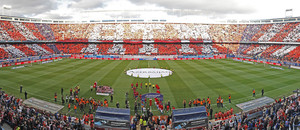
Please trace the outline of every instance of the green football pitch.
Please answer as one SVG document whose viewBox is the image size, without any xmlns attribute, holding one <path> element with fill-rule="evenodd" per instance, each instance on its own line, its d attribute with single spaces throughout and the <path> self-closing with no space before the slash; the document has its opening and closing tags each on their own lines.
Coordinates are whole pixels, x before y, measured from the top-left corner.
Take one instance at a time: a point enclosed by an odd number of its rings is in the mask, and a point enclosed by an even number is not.
<svg viewBox="0 0 300 130">
<path fill-rule="evenodd" d="M 268 65 L 243 63 L 229 59 L 217 60 L 197 60 L 175 61 L 125 61 L 93 60 L 64 59 L 61 61 L 45 64 L 34 64 L 25 68 L 11 69 L 13 67 L 0 68 L 0 87 L 9 94 L 19 97 L 24 98 L 24 91 L 28 91 L 28 98 L 33 97 L 50 102 L 54 102 L 54 93 L 56 92 L 60 98 L 60 88 L 64 88 L 64 93 L 69 95 L 69 89 L 79 85 L 81 89 L 79 96 L 88 98 L 91 97 L 102 100 L 106 99 L 110 100 L 110 97 L 96 95 L 95 91 L 91 92 L 90 87 L 96 81 L 101 85 L 106 85 L 111 86 L 114 90 L 114 102 L 109 104 L 110 107 L 115 107 L 118 100 L 121 108 L 125 108 L 125 93 L 129 91 L 129 99 L 132 115 L 134 106 L 133 92 L 130 85 L 137 82 L 141 83 L 150 82 L 153 84 L 158 84 L 161 88 L 160 92 L 164 95 L 164 102 L 169 100 L 172 106 L 179 108 L 183 108 L 183 99 L 187 101 L 197 98 L 206 98 L 209 96 L 212 102 L 212 107 L 215 112 L 220 110 L 223 111 L 232 108 L 237 112 L 241 111 L 234 105 L 261 97 L 261 89 L 265 89 L 265 96 L 273 98 L 277 98 L 290 94 L 300 86 L 300 70 L 290 69 L 283 67 L 285 70 L 273 69 Z M 174 71 L 173 75 L 164 78 L 152 79 L 143 79 L 127 76 L 124 71 L 129 69 L 138 68 L 166 68 Z M 217 96 L 223 97 L 224 101 L 224 108 L 217 108 L 216 103 Z M 143 94 L 151 92 L 156 92 L 156 90 L 143 87 L 143 89 L 138 89 L 139 92 Z M 60 112 L 74 115 L 74 111 L 67 112 L 67 106 Z M 228 103 L 228 96 L 230 93 L 232 97 L 232 104 Z M 19 94 L 19 86 L 23 84 L 23 93 Z M 256 90 L 256 97 L 252 97 L 252 89 Z M 152 107 L 154 114 L 158 114 L 156 107 Z M 61 104 L 59 97 L 57 104 Z M 80 117 L 80 114 L 75 114 Z"/>
</svg>

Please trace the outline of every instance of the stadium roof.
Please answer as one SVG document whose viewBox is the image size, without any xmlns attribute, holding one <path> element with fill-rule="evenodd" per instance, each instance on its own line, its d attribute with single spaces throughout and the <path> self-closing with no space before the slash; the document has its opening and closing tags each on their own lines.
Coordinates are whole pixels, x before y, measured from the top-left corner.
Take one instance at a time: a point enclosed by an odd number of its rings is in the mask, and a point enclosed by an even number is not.
<svg viewBox="0 0 300 130">
<path fill-rule="evenodd" d="M 163 19 L 106 19 L 90 20 L 78 21 L 72 20 L 52 19 L 29 18 L 23 17 L 1 15 L 0 15 L 0 20 L 11 21 L 29 22 L 36 23 L 51 23 L 62 24 L 81 23 L 204 23 L 211 24 L 209 23 L 216 24 L 258 24 L 275 23 L 294 22 L 300 22 L 300 17 L 280 18 L 270 19 L 266 19 L 246 20 L 231 20 L 217 21 L 203 22 L 183 21 L 175 20 L 175 21 Z"/>
</svg>

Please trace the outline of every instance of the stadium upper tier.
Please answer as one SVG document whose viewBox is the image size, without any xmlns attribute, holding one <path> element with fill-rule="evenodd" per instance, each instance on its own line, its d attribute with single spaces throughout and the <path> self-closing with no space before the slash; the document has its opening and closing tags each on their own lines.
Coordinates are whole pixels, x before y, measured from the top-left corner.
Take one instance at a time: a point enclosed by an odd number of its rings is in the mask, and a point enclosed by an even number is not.
<svg viewBox="0 0 300 130">
<path fill-rule="evenodd" d="M 204 43 L 208 42 L 225 43 L 242 43 L 265 42 L 300 42 L 300 22 L 282 23 L 260 24 L 209 24 L 187 23 L 89 23 L 67 24 L 30 23 L 28 22 L 6 21 L 0 21 L 0 41 L 5 42 L 9 41 L 14 42 L 36 41 L 45 42 L 99 42 L 108 43 L 112 42 L 133 43 Z"/>
</svg>

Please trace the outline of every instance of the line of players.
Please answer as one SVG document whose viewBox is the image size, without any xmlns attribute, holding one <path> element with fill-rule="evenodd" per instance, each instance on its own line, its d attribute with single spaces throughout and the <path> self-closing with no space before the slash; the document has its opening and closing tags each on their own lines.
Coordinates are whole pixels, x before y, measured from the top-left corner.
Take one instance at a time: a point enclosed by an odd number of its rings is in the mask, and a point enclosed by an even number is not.
<svg viewBox="0 0 300 130">
<path fill-rule="evenodd" d="M 152 87 L 154 89 L 155 88 L 160 89 L 158 85 L 158 84 L 153 85 L 155 84 L 151 84 L 151 82 L 147 83 L 145 83 L 146 90 L 149 86 L 149 88 Z M 137 88 L 139 87 L 139 83 L 137 82 L 135 85 L 136 89 Z M 133 90 L 134 85 L 135 84 L 131 83 L 131 87 Z M 142 90 L 143 84 L 143 83 L 140 83 L 140 87 Z M 153 86 L 151 86 L 151 85 L 152 85 Z"/>
</svg>

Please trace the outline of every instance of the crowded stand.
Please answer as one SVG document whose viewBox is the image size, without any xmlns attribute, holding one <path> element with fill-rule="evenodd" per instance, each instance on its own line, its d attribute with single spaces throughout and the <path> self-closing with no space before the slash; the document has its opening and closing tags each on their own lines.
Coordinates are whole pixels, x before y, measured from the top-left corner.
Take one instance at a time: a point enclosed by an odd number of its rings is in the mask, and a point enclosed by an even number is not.
<svg viewBox="0 0 300 130">
<path fill-rule="evenodd" d="M 123 44 L 113 44 L 112 48 L 109 48 L 107 52 L 109 54 L 119 54 L 124 55 L 125 54 L 125 50 L 127 49 L 123 48 Z"/>
<path fill-rule="evenodd" d="M 221 41 L 219 42 L 226 41 L 232 41 L 230 42 L 236 41 L 240 41 L 242 36 L 242 34 L 246 27 L 246 25 L 225 25 L 219 24 L 221 25 L 212 25 L 210 29 L 210 35 L 214 41 Z"/>
<path fill-rule="evenodd" d="M 8 95 L 4 91 L 0 90 L 0 124 L 7 123 L 11 128 L 18 129 L 64 129 L 68 128 L 77 129 L 92 129 L 95 127 L 94 123 L 95 117 L 94 113 L 97 107 L 108 107 L 108 103 L 113 103 L 113 99 L 112 94 L 110 101 L 106 99 L 103 101 L 92 98 L 87 98 L 79 97 L 80 90 L 80 86 L 76 86 L 75 88 L 70 88 L 70 93 L 67 93 L 65 100 L 62 96 L 62 104 L 66 103 L 69 111 L 74 110 L 75 113 L 80 112 L 84 113 L 82 118 L 74 117 L 59 113 L 54 113 L 27 106 L 23 103 L 23 99 Z M 211 99 L 208 97 L 202 99 L 198 98 L 188 101 L 190 102 L 183 101 L 183 108 L 206 107 L 207 115 L 211 119 L 207 129 L 247 129 L 297 129 L 299 126 L 300 102 L 300 96 L 293 95 L 276 100 L 270 105 L 265 105 L 246 112 L 234 113 L 233 107 L 224 111 L 218 111 L 213 114 L 211 110 L 217 107 L 224 107 L 223 103 L 223 99 L 220 95 L 217 99 L 217 106 L 211 106 Z M 154 104 L 161 114 L 168 114 L 164 116 L 154 116 L 150 109 L 143 109 L 148 103 L 141 100 L 141 96 L 139 93 L 139 84 L 135 85 L 132 82 L 131 88 L 135 97 L 134 109 L 135 113 L 131 118 L 131 128 L 154 128 L 158 129 L 167 128 L 173 128 L 172 125 L 173 117 L 167 113 L 173 110 L 175 110 L 175 108 L 170 101 L 165 101 L 165 103 L 159 98 L 154 98 Z M 97 86 L 96 81 L 93 87 L 92 85 L 90 90 L 99 93 L 114 93 L 110 86 Z M 152 84 L 154 90 L 156 87 L 157 93 L 160 93 L 160 87 L 156 84 Z M 125 107 L 129 108 L 129 102 L 127 101 L 128 93 L 125 93 L 126 98 Z M 120 107 L 119 102 L 115 102 L 118 109 Z M 55 102 L 57 102 L 57 95 L 55 92 Z M 151 101 L 149 101 L 149 105 L 152 106 Z M 262 114 L 257 114 L 258 112 L 262 112 Z M 228 99 L 231 99 L 230 94 Z M 149 88 L 151 85 L 149 82 Z"/>
<path fill-rule="evenodd" d="M 35 23 L 34 25 L 38 28 L 39 32 L 43 35 L 47 42 L 48 41 L 54 41 L 55 39 L 54 34 L 50 26 L 50 25 L 42 23 Z"/>
<path fill-rule="evenodd" d="M 264 33 L 268 31 L 272 26 L 271 24 L 265 24 L 261 26 L 262 27 L 258 29 L 260 30 L 252 37 L 250 41 L 258 41 L 260 37 L 261 37 L 265 34 Z"/>
<path fill-rule="evenodd" d="M 271 46 L 266 49 L 266 50 L 261 53 L 261 56 L 265 57 L 269 57 L 270 55 L 270 53 L 271 55 L 273 51 L 274 52 L 278 47 L 279 49 L 280 45 L 271 45 Z"/>
<path fill-rule="evenodd" d="M 139 48 L 142 48 L 144 46 L 141 44 L 136 45 L 124 44 L 123 47 L 125 50 L 125 55 L 138 55 L 139 53 Z"/>
<path fill-rule="evenodd" d="M 98 43 L 97 48 L 100 48 L 98 50 L 98 54 L 107 55 L 109 51 L 108 50 L 113 47 L 113 44 L 99 44 Z"/>
<path fill-rule="evenodd" d="M 38 55 L 47 55 L 51 53 L 47 51 L 47 50 L 36 44 L 26 44 L 26 46 L 32 50 Z"/>
<path fill-rule="evenodd" d="M 56 50 L 54 49 L 50 49 L 50 47 L 48 47 L 52 44 L 39 44 L 40 48 L 41 47 L 49 53 L 55 54 L 56 53 L 52 50 Z"/>
<path fill-rule="evenodd" d="M 270 46 L 268 45 L 257 45 L 256 47 L 251 50 L 247 52 L 247 55 L 250 55 L 255 56 L 259 54 L 262 54 L 260 53 L 264 51 Z"/>
<path fill-rule="evenodd" d="M 196 55 L 201 55 L 202 53 L 202 49 L 203 47 L 201 45 L 197 44 L 189 44 L 190 48 L 193 48 L 195 52 Z"/>
<path fill-rule="evenodd" d="M 11 56 L 9 56 L 9 55 L 4 49 L 0 48 L 0 59 L 6 59 Z"/>
<path fill-rule="evenodd" d="M 2 58 L 6 56 L 19 57 L 55 54 L 61 53 L 68 54 L 85 54 L 108 55 L 114 54 L 119 55 L 190 55 L 213 54 L 238 54 L 278 59 L 283 58 L 292 58 L 297 61 L 299 57 L 295 52 L 298 45 L 287 45 L 290 43 L 284 43 L 277 45 L 272 44 L 272 42 L 300 42 L 300 37 L 299 32 L 300 26 L 298 22 L 265 24 L 210 24 L 188 23 L 99 23 L 57 24 L 37 23 L 9 21 L 0 21 L 0 40 L 3 42 L 10 42 L 17 41 L 30 42 L 34 41 L 38 42 L 52 42 L 45 44 L 35 44 L 28 43 L 25 45 L 14 45 L 6 43 L 0 47 L 9 55 L 6 55 L 4 52 Z M 262 42 L 271 42 L 269 46 Z M 82 43 L 97 42 L 89 44 Z M 69 44 L 65 42 L 73 42 Z"/>
<path fill-rule="evenodd" d="M 18 30 L 10 23 L 12 22 L 4 21 L 0 21 L 0 25 L 2 28 L 4 32 L 5 30 L 14 41 L 25 41 L 27 40 L 20 32 L 23 30 Z"/>
<path fill-rule="evenodd" d="M 154 48 L 154 44 L 143 44 L 143 47 L 139 49 L 139 54 L 143 55 L 147 55 L 156 54 L 158 53 L 158 49 L 156 48 Z"/>
<path fill-rule="evenodd" d="M 241 44 L 237 50 L 238 53 L 240 54 L 244 54 L 248 51 L 245 51 L 252 45 L 248 44 Z"/>
<path fill-rule="evenodd" d="M 1 48 L 3 49 L 13 57 L 11 58 L 15 58 L 26 57 L 25 53 L 24 53 L 18 49 L 13 46 L 14 45 L 6 44 L 1 44 L 0 47 Z"/>
<path fill-rule="evenodd" d="M 88 45 L 86 44 L 81 44 L 77 43 L 79 44 L 56 44 L 57 49 L 61 52 L 67 54 L 83 54 L 84 50 L 85 47 L 86 49 Z"/>
<path fill-rule="evenodd" d="M 13 40 L 5 30 L 0 26 L 0 37 L 1 41 L 13 41 Z"/>
<path fill-rule="evenodd" d="M 291 42 L 295 41 L 299 42 L 300 40 L 300 35 L 299 30 L 300 32 L 300 26 L 298 22 L 297 25 L 294 29 L 291 29 L 293 30 L 287 29 L 291 32 L 284 38 L 283 37 L 283 41 L 286 42 Z"/>
<path fill-rule="evenodd" d="M 264 33 L 258 40 L 258 41 L 265 42 L 267 42 L 271 40 L 271 38 L 272 38 L 278 33 L 280 33 L 280 31 L 285 25 L 286 24 L 281 24 L 282 23 L 278 24 L 273 24 L 267 31 L 266 29 Z"/>
<path fill-rule="evenodd" d="M 210 25 L 204 25 L 198 24 L 194 24 L 194 28 L 196 28 L 192 31 L 192 35 L 194 35 L 194 39 L 192 40 L 201 40 L 199 41 L 206 40 L 211 40 L 211 36 L 208 34 L 209 28 L 210 30 Z"/>
<path fill-rule="evenodd" d="M 244 31 L 246 32 L 242 34 L 244 35 L 242 36 L 241 41 L 245 42 L 250 41 L 251 41 L 252 37 L 256 34 L 257 34 L 260 29 L 262 25 L 258 24 L 250 24 L 249 26 L 248 24 Z"/>
<path fill-rule="evenodd" d="M 69 115 L 67 115 L 59 113 L 52 113 L 24 105 L 23 103 L 23 99 L 8 95 L 3 91 L 1 89 L 0 96 L 1 103 L 0 106 L 0 124 L 7 123 L 11 128 L 16 129 L 51 129 L 82 129 L 86 128 L 89 129 L 93 128 L 93 118 L 92 114 L 86 114 L 81 118 L 72 117 Z"/>
<path fill-rule="evenodd" d="M 243 51 L 243 54 L 250 54 L 248 52 L 252 50 L 258 46 L 259 45 L 250 45 L 247 49 Z"/>
<path fill-rule="evenodd" d="M 202 52 L 204 54 L 213 54 L 218 52 L 219 51 L 215 48 L 214 48 L 210 45 L 203 45 Z"/>
<path fill-rule="evenodd" d="M 179 46 L 180 45 L 174 44 L 155 44 L 154 47 L 157 48 L 158 48 L 158 55 L 174 55 L 178 54 L 178 50 L 177 50 Z"/>
<path fill-rule="evenodd" d="M 228 118 L 224 118 L 222 113 L 220 114 L 216 114 L 216 122 L 208 129 L 247 129 L 262 129 L 266 130 L 271 129 L 277 130 L 278 129 L 292 130 L 296 130 L 299 128 L 300 100 L 300 96 L 293 95 L 289 97 L 283 97 L 282 99 L 276 100 L 273 104 L 259 108 L 256 109 L 245 113 L 241 113 L 239 116 L 235 116 Z M 253 118 L 253 114 L 260 111 L 264 112 L 263 113 L 262 116 L 254 116 Z"/>
<path fill-rule="evenodd" d="M 24 44 L 14 44 L 13 46 L 17 49 L 18 49 L 24 53 L 28 56 L 36 56 L 37 55 L 33 50 L 29 48 Z"/>
<path fill-rule="evenodd" d="M 79 42 L 87 42 L 111 40 L 116 41 L 132 40 L 137 41 L 142 40 L 146 41 L 157 40 L 168 40 L 166 41 L 189 40 L 192 44 L 192 41 L 204 41 L 227 42 L 280 42 L 285 41 L 292 42 L 296 42 L 300 40 L 300 36 L 298 35 L 299 29 L 299 23 L 285 23 L 263 24 L 209 24 L 187 23 L 179 23 L 175 24 L 169 23 L 104 23 L 106 24 L 99 23 L 91 24 L 87 23 L 75 24 L 57 24 L 35 23 L 26 23 L 10 21 L 0 21 L 0 30 L 2 31 L 1 38 L 2 41 L 36 41 Z"/>
<path fill-rule="evenodd" d="M 99 48 L 97 48 L 97 44 L 89 44 L 87 48 L 83 48 L 84 52 L 83 50 L 83 53 L 88 54 L 97 54 Z"/>
<path fill-rule="evenodd" d="M 230 53 L 231 55 L 232 51 L 227 48 L 227 47 L 222 44 L 215 44 L 213 45 L 212 46 L 212 47 L 217 49 L 220 54 L 225 54 Z"/>
<path fill-rule="evenodd" d="M 189 47 L 189 44 L 182 44 L 181 49 L 179 49 L 179 54 L 182 55 L 182 54 L 193 55 L 195 53 L 194 49 Z"/>
<path fill-rule="evenodd" d="M 37 40 L 46 41 L 46 38 L 40 33 L 38 28 L 36 28 L 38 27 L 34 25 L 36 24 L 30 23 L 21 23 L 24 24 L 25 27 L 32 32 L 35 37 L 39 39 Z"/>
<path fill-rule="evenodd" d="M 299 59 L 300 55 L 300 46 L 297 47 L 293 50 L 290 52 L 289 53 L 286 57 L 290 59 L 295 60 Z"/>
<path fill-rule="evenodd" d="M 105 55 L 197 55 L 220 54 L 231 54 L 249 56 L 254 57 L 278 59 L 287 58 L 292 58 L 296 63 L 299 59 L 298 51 L 298 45 L 280 45 L 258 44 L 170 44 L 172 43 L 166 44 L 113 44 L 109 43 L 105 44 L 95 44 L 73 43 L 55 43 L 39 44 L 30 43 L 26 44 L 1 44 L 0 48 L 2 48 L 2 59 L 6 56 L 11 56 L 11 58 L 17 58 L 31 56 L 37 56 L 57 54 L 82 54 Z"/>
<path fill-rule="evenodd" d="M 271 39 L 270 40 L 270 41 L 275 42 L 282 42 L 285 37 L 287 37 L 287 36 L 291 31 L 295 29 L 295 27 L 299 25 L 299 23 L 286 23 L 288 24 L 284 24 L 286 25 L 281 29 L 279 33 L 275 33 L 277 34 Z"/>
<path fill-rule="evenodd" d="M 20 30 L 18 31 L 27 39 L 25 40 L 32 41 L 36 41 L 39 39 L 37 38 L 36 38 L 30 30 L 25 26 L 23 24 L 19 22 L 11 22 L 11 23 L 15 28 L 16 30 Z"/>
<path fill-rule="evenodd" d="M 281 58 L 288 53 L 296 48 L 298 46 L 292 45 L 285 45 L 285 46 L 280 49 L 279 49 L 270 55 L 273 57 L 276 57 Z"/>
</svg>

